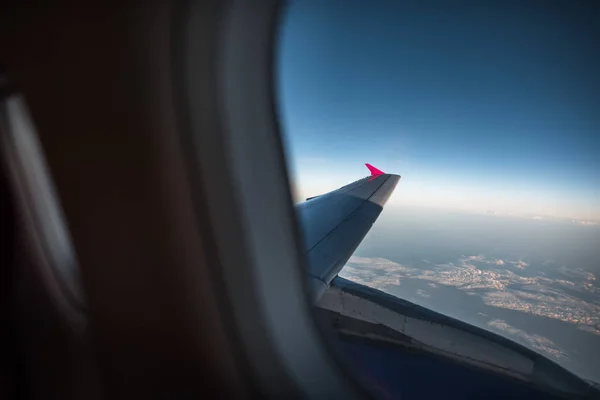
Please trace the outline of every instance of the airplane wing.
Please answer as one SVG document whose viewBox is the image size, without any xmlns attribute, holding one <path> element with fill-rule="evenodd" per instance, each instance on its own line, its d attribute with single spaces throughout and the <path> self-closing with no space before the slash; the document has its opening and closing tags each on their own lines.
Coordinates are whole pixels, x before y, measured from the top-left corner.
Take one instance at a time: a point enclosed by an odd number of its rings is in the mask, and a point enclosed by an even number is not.
<svg viewBox="0 0 600 400">
<path fill-rule="evenodd" d="M 359 375 L 366 375 L 391 397 L 436 398 L 444 395 L 446 389 L 452 386 L 467 364 L 473 369 L 464 369 L 465 379 L 479 382 L 483 387 L 471 389 L 471 393 L 485 393 L 487 398 L 494 385 L 501 384 L 502 397 L 519 397 L 553 399 L 576 396 L 597 398 L 599 392 L 595 385 L 580 378 L 546 357 L 502 336 L 438 313 L 372 288 L 336 276 L 373 225 L 400 179 L 398 175 L 387 174 L 366 163 L 371 175 L 331 192 L 310 198 L 296 206 L 301 223 L 301 231 L 310 282 L 311 294 L 319 320 L 337 333 L 335 342 L 343 354 L 350 354 L 365 369 L 358 371 Z M 406 371 L 416 371 L 423 367 L 436 375 L 436 385 L 429 386 L 418 383 L 418 376 L 409 377 Z M 390 376 L 378 369 L 383 359 Z M 383 352 L 379 347 L 383 343 L 390 347 Z M 508 384 L 505 377 L 517 378 Z M 533 385 L 536 391 L 526 386 Z"/>
<path fill-rule="evenodd" d="M 400 175 L 388 174 L 366 163 L 371 175 L 356 181 L 331 192 L 310 198 L 296 206 L 297 211 L 300 221 L 301 233 L 305 251 L 311 292 L 314 301 L 318 300 L 356 249 L 380 214 L 384 205 L 398 183 Z"/>
</svg>

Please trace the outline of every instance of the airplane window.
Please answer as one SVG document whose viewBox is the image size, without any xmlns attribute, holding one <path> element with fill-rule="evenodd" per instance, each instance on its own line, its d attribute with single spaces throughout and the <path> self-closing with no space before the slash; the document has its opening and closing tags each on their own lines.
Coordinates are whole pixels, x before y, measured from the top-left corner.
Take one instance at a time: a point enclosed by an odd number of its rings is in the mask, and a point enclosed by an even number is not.
<svg viewBox="0 0 600 400">
<path fill-rule="evenodd" d="M 600 49 L 595 38 L 600 37 L 600 11 L 594 2 L 447 2 L 417 1 L 387 3 L 296 1 L 288 7 L 282 19 L 277 54 L 277 95 L 295 202 L 303 240 L 307 270 L 319 320 L 333 330 L 338 349 L 382 395 L 404 393 L 414 389 L 406 380 L 430 394 L 445 395 L 447 390 L 476 390 L 481 381 L 507 389 L 493 379 L 515 378 L 514 391 L 522 381 L 554 393 L 584 392 L 600 381 L 600 113 Z M 426 384 L 432 374 L 446 384 L 436 388 Z M 459 388 L 462 382 L 470 382 L 471 389 Z"/>
</svg>

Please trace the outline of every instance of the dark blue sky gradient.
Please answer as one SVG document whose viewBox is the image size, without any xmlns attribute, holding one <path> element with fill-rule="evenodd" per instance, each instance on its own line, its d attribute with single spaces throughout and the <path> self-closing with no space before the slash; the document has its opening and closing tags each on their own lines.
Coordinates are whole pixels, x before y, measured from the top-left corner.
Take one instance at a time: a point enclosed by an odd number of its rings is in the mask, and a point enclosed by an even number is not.
<svg viewBox="0 0 600 400">
<path fill-rule="evenodd" d="M 278 58 L 281 115 L 296 175 L 312 168 L 311 160 L 324 159 L 330 167 L 370 162 L 384 169 L 393 168 L 405 178 L 425 176 L 429 185 L 435 185 L 435 179 L 455 180 L 463 187 L 505 191 L 507 198 L 520 190 L 537 194 L 534 199 L 560 197 L 567 208 L 585 206 L 592 217 L 600 215 L 600 8 L 595 2 L 571 1 L 443 1 L 431 2 L 297 1 L 290 5 L 283 21 Z"/>
</svg>

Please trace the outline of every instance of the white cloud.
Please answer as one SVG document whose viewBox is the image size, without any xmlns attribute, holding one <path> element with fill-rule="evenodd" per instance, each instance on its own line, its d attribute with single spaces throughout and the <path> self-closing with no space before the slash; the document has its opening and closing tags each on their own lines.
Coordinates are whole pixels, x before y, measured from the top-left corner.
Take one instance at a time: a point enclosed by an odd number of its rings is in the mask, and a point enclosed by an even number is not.
<svg viewBox="0 0 600 400">
<path fill-rule="evenodd" d="M 530 334 L 520 329 L 514 327 L 505 322 L 504 320 L 497 319 L 488 322 L 487 324 L 495 330 L 501 333 L 516 337 L 520 341 L 546 355 L 559 360 L 567 358 L 565 352 L 550 340 L 542 336 L 534 334 Z"/>
<path fill-rule="evenodd" d="M 517 260 L 519 261 L 511 261 L 510 264 L 511 264 L 515 267 L 519 269 L 524 269 L 529 266 L 529 264 L 521 260 Z"/>
<path fill-rule="evenodd" d="M 521 311 L 536 315 L 547 317 L 574 324 L 580 327 L 594 328 L 588 331 L 592 332 L 600 326 L 600 307 L 596 305 L 557 290 L 544 288 L 534 292 L 515 290 L 508 292 L 494 292 L 486 293 L 483 297 L 485 304 L 496 307 Z"/>
<path fill-rule="evenodd" d="M 588 332 L 598 335 L 600 335 L 600 329 L 590 326 L 578 326 L 578 329 Z"/>
<path fill-rule="evenodd" d="M 454 287 L 472 296 L 479 296 L 487 306 L 515 310 L 554 319 L 573 324 L 588 332 L 600 334 L 600 300 L 596 303 L 586 301 L 582 298 L 571 295 L 573 290 L 590 295 L 600 296 L 600 289 L 594 285 L 595 275 L 587 271 L 562 267 L 554 271 L 564 275 L 570 279 L 551 279 L 541 273 L 536 276 L 521 276 L 509 268 L 523 269 L 530 265 L 522 260 L 502 260 L 480 255 L 463 256 L 454 262 L 434 265 L 430 264 L 423 268 L 416 268 L 398 263 L 384 258 L 369 258 L 353 256 L 341 272 L 342 277 L 382 290 L 389 290 L 398 285 L 405 279 L 415 279 L 425 281 L 434 289 L 441 285 Z M 430 294 L 422 290 L 416 293 L 423 298 Z M 572 292 L 565 292 L 563 288 L 567 288 Z"/>
<path fill-rule="evenodd" d="M 348 260 L 346 265 L 342 270 L 339 275 L 344 278 L 378 289 L 386 289 L 395 286 L 399 286 L 406 273 L 410 269 L 392 261 L 382 258 L 368 258 L 353 256 Z"/>
<path fill-rule="evenodd" d="M 592 221 L 580 220 L 575 222 L 578 223 L 576 224 L 587 226 L 596 226 L 600 224 L 600 223 L 596 221 Z"/>
<path fill-rule="evenodd" d="M 564 266 L 560 266 L 558 270 L 563 274 L 569 277 L 579 280 L 584 280 L 590 282 L 594 282 L 596 279 L 594 274 L 590 272 L 580 269 L 574 269 L 568 268 Z"/>
</svg>

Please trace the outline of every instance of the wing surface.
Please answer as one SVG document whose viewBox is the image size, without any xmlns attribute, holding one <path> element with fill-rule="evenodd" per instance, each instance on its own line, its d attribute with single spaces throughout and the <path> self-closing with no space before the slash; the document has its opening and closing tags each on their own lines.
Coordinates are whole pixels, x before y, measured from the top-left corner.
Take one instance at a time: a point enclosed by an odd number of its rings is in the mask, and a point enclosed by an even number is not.
<svg viewBox="0 0 600 400">
<path fill-rule="evenodd" d="M 334 191 L 312 198 L 296 206 L 299 219 L 313 298 L 316 302 L 329 286 L 330 282 L 338 273 L 356 249 L 380 214 L 384 205 L 398 183 L 400 175 L 387 174 L 366 163 L 371 175 L 342 187 Z"/>
</svg>

